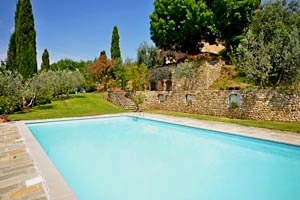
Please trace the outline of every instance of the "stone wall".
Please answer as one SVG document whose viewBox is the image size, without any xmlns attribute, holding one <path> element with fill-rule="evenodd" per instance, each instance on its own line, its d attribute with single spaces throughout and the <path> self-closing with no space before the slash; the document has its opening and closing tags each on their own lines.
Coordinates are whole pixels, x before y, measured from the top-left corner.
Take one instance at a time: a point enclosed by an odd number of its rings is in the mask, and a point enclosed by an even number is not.
<svg viewBox="0 0 300 200">
<path fill-rule="evenodd" d="M 178 92 L 186 90 L 186 85 L 188 81 L 184 78 L 178 79 L 175 78 L 176 69 L 176 65 L 171 65 L 167 66 L 158 68 L 152 70 L 152 75 L 148 84 L 148 85 L 147 89 L 152 90 L 160 91 L 164 91 L 166 90 L 166 86 L 165 85 L 166 81 L 170 81 L 172 82 L 172 86 L 169 90 Z M 220 59 L 221 60 L 214 60 L 209 62 L 207 61 L 203 63 L 199 67 L 198 72 L 198 76 L 193 84 L 193 88 L 196 90 L 201 90 L 208 89 L 216 79 L 218 79 L 221 74 L 221 70 L 222 66 L 226 63 L 224 61 Z"/>
<path fill-rule="evenodd" d="M 146 99 L 143 106 L 146 109 L 156 109 L 200 114 L 242 119 L 246 119 L 270 121 L 300 121 L 300 94 L 294 94 L 286 92 L 270 91 L 238 91 L 220 90 L 216 91 L 210 90 L 202 90 L 190 93 L 184 92 L 177 93 L 177 92 L 156 91 L 144 92 Z M 190 101 L 187 100 L 187 94 L 191 94 Z"/>
</svg>

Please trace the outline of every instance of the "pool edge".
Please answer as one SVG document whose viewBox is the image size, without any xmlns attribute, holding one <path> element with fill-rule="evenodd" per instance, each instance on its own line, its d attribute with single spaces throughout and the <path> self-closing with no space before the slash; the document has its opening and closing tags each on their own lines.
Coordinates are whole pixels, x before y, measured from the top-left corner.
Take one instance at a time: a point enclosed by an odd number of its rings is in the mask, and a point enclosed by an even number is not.
<svg viewBox="0 0 300 200">
<path fill-rule="evenodd" d="M 20 134 L 24 140 L 29 152 L 40 174 L 44 181 L 44 187 L 50 199 L 61 200 L 69 200 L 78 199 L 75 194 L 66 182 L 62 176 L 48 157 L 38 142 L 27 127 L 25 123 L 31 123 L 48 122 L 68 120 L 81 119 L 89 119 L 113 117 L 125 116 L 136 117 L 158 121 L 177 124 L 187 126 L 221 132 L 263 140 L 296 146 L 300 147 L 300 134 L 292 134 L 290 135 L 295 136 L 296 140 L 291 139 L 287 140 L 282 140 L 284 139 L 279 137 L 277 138 L 272 136 L 272 134 L 279 133 L 283 134 L 288 132 L 284 132 L 266 129 L 256 128 L 217 122 L 196 120 L 185 118 L 162 115 L 147 113 L 123 113 L 121 114 L 103 115 L 87 117 L 66 118 L 45 120 L 38 120 L 22 121 L 16 122 L 16 124 Z M 259 135 L 252 133 L 259 130 Z M 250 133 L 243 134 L 246 129 Z"/>
</svg>

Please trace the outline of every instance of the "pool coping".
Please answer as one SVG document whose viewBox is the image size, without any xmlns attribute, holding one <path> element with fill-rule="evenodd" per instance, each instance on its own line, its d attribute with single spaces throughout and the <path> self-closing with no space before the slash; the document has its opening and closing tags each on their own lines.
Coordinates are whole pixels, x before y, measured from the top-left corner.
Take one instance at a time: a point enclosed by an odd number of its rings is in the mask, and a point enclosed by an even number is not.
<svg viewBox="0 0 300 200">
<path fill-rule="evenodd" d="M 267 129 L 244 126 L 226 123 L 189 119 L 191 118 L 176 117 L 164 115 L 147 113 L 120 113 L 122 114 L 117 114 L 94 116 L 86 117 L 66 118 L 43 120 L 20 121 L 16 123 L 19 133 L 23 139 L 34 162 L 45 184 L 47 194 L 50 199 L 57 200 L 73 200 L 78 199 L 75 194 L 51 161 L 46 154 L 38 142 L 26 126 L 27 123 L 31 123 L 48 122 L 70 120 L 104 118 L 111 117 L 126 116 L 137 117 L 147 119 L 188 126 L 210 130 L 258 139 L 280 143 L 296 146 L 300 147 L 300 134 Z"/>
</svg>

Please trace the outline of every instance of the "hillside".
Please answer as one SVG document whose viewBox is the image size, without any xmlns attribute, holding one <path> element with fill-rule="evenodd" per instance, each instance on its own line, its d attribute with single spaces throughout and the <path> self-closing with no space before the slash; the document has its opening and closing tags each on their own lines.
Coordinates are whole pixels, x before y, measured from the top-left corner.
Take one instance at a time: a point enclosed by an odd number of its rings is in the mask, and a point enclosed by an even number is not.
<svg viewBox="0 0 300 200">
<path fill-rule="evenodd" d="M 243 77 L 239 76 L 235 66 L 231 65 L 224 65 L 221 69 L 221 74 L 219 78 L 209 87 L 209 89 L 216 90 L 238 90 L 249 89 L 253 89 L 256 87 L 252 85 L 247 83 L 243 80 Z"/>
</svg>

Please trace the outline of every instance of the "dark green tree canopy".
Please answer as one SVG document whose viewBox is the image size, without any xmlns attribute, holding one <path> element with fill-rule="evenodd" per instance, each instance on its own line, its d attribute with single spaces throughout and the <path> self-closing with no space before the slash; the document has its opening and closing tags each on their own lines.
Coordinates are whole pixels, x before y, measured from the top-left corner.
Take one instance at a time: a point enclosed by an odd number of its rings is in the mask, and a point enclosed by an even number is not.
<svg viewBox="0 0 300 200">
<path fill-rule="evenodd" d="M 41 70 L 44 71 L 48 71 L 50 68 L 50 64 L 49 53 L 47 49 L 45 49 L 42 56 Z"/>
<path fill-rule="evenodd" d="M 111 47 L 111 59 L 114 59 L 121 58 L 121 53 L 119 43 L 119 39 L 120 39 L 117 26 L 114 26 L 112 34 Z"/>
<path fill-rule="evenodd" d="M 10 39 L 8 48 L 6 64 L 6 69 L 12 71 L 14 71 L 18 69 L 17 67 L 16 60 L 16 44 L 15 33 L 12 33 Z"/>
<path fill-rule="evenodd" d="M 199 53 L 200 43 L 203 39 L 210 42 L 215 42 L 215 38 L 220 38 L 226 42 L 231 43 L 237 39 L 243 32 L 249 23 L 253 12 L 260 4 L 260 0 L 175 0 L 171 1 L 167 0 L 155 0 L 154 5 L 154 10 L 150 17 L 150 28 L 151 38 L 157 47 L 167 50 L 172 49 L 178 50 L 192 54 Z"/>
<path fill-rule="evenodd" d="M 31 4 L 30 0 L 18 0 L 17 7 L 15 15 L 15 34 L 16 56 L 16 64 L 20 73 L 25 78 L 29 78 L 34 75 L 37 71 L 36 48 L 36 33 L 34 23 L 34 18 Z"/>
<path fill-rule="evenodd" d="M 76 71 L 77 69 L 82 73 L 84 73 L 87 65 L 91 64 L 93 62 L 91 61 L 80 61 L 78 62 L 71 59 L 63 59 L 51 64 L 50 66 L 50 70 L 56 71 L 67 70 Z"/>
</svg>

